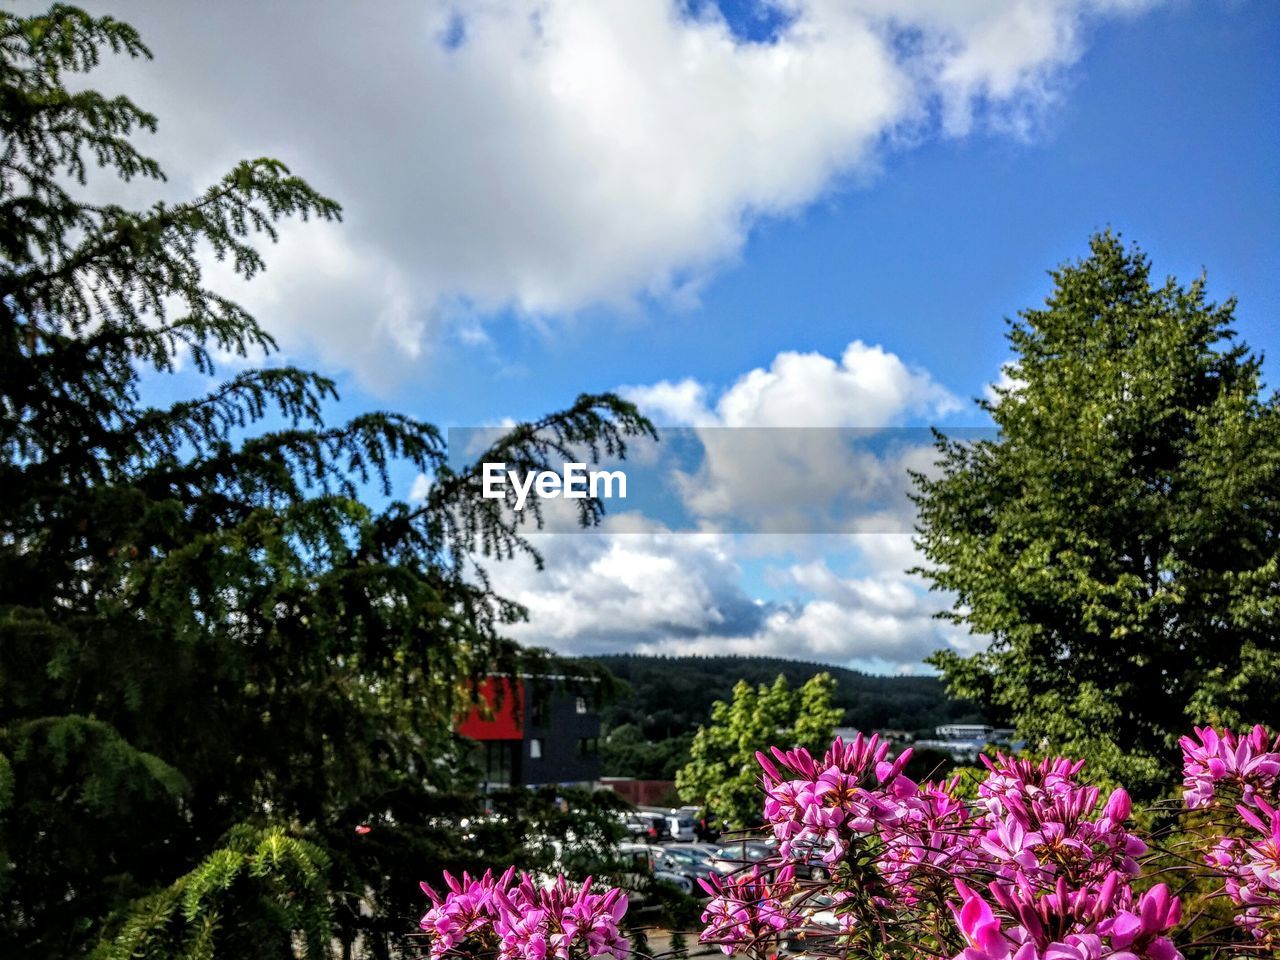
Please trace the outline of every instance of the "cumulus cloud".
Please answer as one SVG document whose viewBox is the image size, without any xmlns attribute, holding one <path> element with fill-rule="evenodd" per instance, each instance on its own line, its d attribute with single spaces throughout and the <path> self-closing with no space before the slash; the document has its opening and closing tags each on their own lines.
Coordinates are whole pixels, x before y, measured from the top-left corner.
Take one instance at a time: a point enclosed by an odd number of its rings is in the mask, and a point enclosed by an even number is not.
<svg viewBox="0 0 1280 960">
<path fill-rule="evenodd" d="M 702 637 L 692 642 L 663 639 L 640 647 L 644 653 L 687 653 L 777 656 L 843 665 L 874 672 L 911 672 L 921 669 L 923 657 L 943 647 L 969 648 L 961 639 L 952 640 L 953 629 L 932 618 L 933 611 L 923 602 L 911 616 L 878 611 L 870 607 L 849 606 L 819 599 L 806 604 L 774 610 L 766 618 L 760 629 L 752 634 L 727 637 Z"/>
<path fill-rule="evenodd" d="M 764 40 L 744 39 L 709 1 L 696 5 L 676 0 L 389 0 L 374 7 L 346 2 L 160 4 L 112 0 L 111 10 L 138 25 L 158 56 L 154 65 L 111 64 L 101 82 L 131 93 L 163 118 L 157 150 L 173 172 L 222 170 L 239 157 L 276 154 L 347 205 L 347 222 L 332 235 L 288 239 L 298 252 L 276 256 L 259 296 L 265 319 L 291 347 L 309 347 L 376 384 L 417 358 L 445 328 L 467 341 L 484 340 L 474 318 L 504 307 L 542 318 L 642 296 L 681 296 L 739 251 L 753 222 L 801 210 L 848 174 L 876 169 L 889 145 L 936 133 L 959 136 L 983 118 L 1019 129 L 1053 100 L 1059 73 L 1079 56 L 1088 22 L 1146 5 L 1132 0 L 757 0 L 779 26 Z"/>
<path fill-rule="evenodd" d="M 620 533 L 608 525 L 600 536 L 550 535 L 537 538 L 547 566 L 541 573 L 519 559 L 494 569 L 495 588 L 527 606 L 531 619 L 513 629 L 515 639 L 576 655 L 619 652 L 732 654 L 782 656 L 887 672 L 920 669 L 922 658 L 943 646 L 970 652 L 976 643 L 961 630 L 933 617 L 948 602 L 896 566 L 862 576 L 835 572 L 824 559 L 785 564 L 777 573 L 778 588 L 792 587 L 792 599 L 758 599 L 744 589 L 744 547 L 750 538 L 648 531 Z M 841 540 L 840 548 L 857 554 L 864 563 L 887 548 L 900 559 L 914 562 L 909 536 L 877 535 Z"/>
<path fill-rule="evenodd" d="M 494 571 L 497 589 L 528 606 L 531 622 L 516 628 L 516 638 L 573 653 L 634 650 L 660 637 L 677 640 L 753 631 L 761 618 L 760 606 L 746 595 L 741 586 L 741 571 L 730 554 L 731 542 L 719 536 L 661 533 L 619 533 L 610 527 L 600 536 L 549 535 L 536 538 L 547 565 L 541 574 L 519 560 Z"/>
<path fill-rule="evenodd" d="M 933 420 L 962 409 L 959 400 L 924 369 L 912 367 L 884 348 L 854 340 L 837 360 L 818 353 L 782 352 L 765 368 L 752 369 L 713 399 L 712 388 L 692 380 L 621 388 L 624 394 L 658 422 L 693 426 L 705 454 L 697 470 L 675 473 L 677 488 L 689 513 L 722 529 L 751 529 L 763 532 L 910 530 L 915 511 L 908 498 L 908 470 L 928 470 L 935 461 L 929 433 L 920 428 L 887 433 L 882 429 L 915 420 Z"/>
<path fill-rule="evenodd" d="M 407 502 L 411 504 L 419 504 L 425 502 L 431 492 L 432 486 L 432 480 L 424 473 L 419 473 L 414 477 L 407 495 Z"/>
<path fill-rule="evenodd" d="M 624 387 L 621 392 L 665 425 L 740 427 L 873 428 L 900 423 L 909 416 L 940 417 L 962 408 L 959 400 L 925 370 L 911 366 L 881 346 L 852 341 L 838 360 L 816 352 L 783 351 L 766 368 L 756 368 L 741 376 L 710 405 L 708 387 L 693 380 Z"/>
</svg>

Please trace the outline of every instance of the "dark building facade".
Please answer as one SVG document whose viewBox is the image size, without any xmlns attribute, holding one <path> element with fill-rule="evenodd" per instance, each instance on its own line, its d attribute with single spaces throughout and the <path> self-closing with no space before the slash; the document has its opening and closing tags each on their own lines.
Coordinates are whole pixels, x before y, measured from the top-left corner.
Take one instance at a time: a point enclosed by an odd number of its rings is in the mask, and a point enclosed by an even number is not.
<svg viewBox="0 0 1280 960">
<path fill-rule="evenodd" d="M 565 689 L 550 678 L 490 678 L 482 683 L 478 691 L 481 701 L 457 726 L 458 733 L 477 742 L 473 758 L 481 771 L 485 790 L 513 786 L 563 785 L 595 782 L 600 773 L 599 754 L 600 718 L 588 699 Z"/>
</svg>

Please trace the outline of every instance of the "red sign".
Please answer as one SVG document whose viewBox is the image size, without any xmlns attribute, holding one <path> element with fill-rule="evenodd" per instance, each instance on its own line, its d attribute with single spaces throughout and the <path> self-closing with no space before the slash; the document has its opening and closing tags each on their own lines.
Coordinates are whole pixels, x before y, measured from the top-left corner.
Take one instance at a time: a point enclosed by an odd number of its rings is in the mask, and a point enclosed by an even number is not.
<svg viewBox="0 0 1280 960">
<path fill-rule="evenodd" d="M 513 685 L 509 677 L 487 678 L 479 684 L 478 691 L 481 702 L 473 706 L 467 715 L 459 721 L 456 728 L 458 733 L 468 738 L 482 741 L 495 740 L 519 740 L 523 738 L 522 709 L 524 693 L 523 685 L 518 679 Z"/>
</svg>

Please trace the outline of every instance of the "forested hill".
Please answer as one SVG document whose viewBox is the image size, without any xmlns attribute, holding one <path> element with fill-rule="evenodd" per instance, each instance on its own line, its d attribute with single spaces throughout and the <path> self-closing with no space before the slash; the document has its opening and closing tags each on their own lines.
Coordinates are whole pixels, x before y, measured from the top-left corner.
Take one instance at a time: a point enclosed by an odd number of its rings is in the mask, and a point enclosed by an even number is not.
<svg viewBox="0 0 1280 960">
<path fill-rule="evenodd" d="M 924 733 L 941 723 L 978 721 L 982 719 L 971 705 L 950 699 L 937 677 L 875 676 L 833 666 L 768 657 L 700 656 L 672 657 L 625 654 L 586 658 L 602 665 L 631 688 L 602 710 L 606 729 L 629 723 L 638 725 L 648 737 L 656 739 L 681 735 L 707 721 L 713 701 L 730 699 L 733 686 L 741 679 L 753 684 L 770 683 L 781 673 L 795 688 L 818 672 L 829 672 L 837 682 L 836 704 L 845 710 L 843 724 L 865 730 L 891 728 Z"/>
</svg>

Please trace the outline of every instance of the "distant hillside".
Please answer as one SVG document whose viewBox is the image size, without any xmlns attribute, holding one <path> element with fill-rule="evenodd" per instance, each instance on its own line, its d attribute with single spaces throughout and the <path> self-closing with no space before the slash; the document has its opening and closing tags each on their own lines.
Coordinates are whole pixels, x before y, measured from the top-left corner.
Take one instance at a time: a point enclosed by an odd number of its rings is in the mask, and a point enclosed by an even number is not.
<svg viewBox="0 0 1280 960">
<path fill-rule="evenodd" d="M 728 699 L 736 682 L 741 679 L 754 684 L 771 683 L 781 672 L 795 688 L 822 670 L 831 674 L 838 683 L 836 702 L 845 712 L 843 724 L 865 730 L 888 728 L 924 733 L 945 722 L 976 722 L 983 719 L 971 705 L 948 698 L 938 678 L 874 676 L 842 668 L 777 658 L 737 657 L 611 655 L 586 658 L 602 665 L 631 688 L 604 708 L 602 719 L 608 729 L 628 723 L 638 725 L 649 739 L 660 739 L 688 733 L 707 721 L 713 701 Z"/>
</svg>

